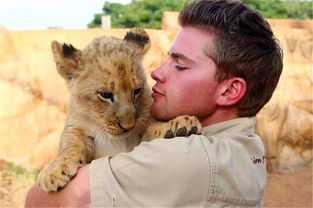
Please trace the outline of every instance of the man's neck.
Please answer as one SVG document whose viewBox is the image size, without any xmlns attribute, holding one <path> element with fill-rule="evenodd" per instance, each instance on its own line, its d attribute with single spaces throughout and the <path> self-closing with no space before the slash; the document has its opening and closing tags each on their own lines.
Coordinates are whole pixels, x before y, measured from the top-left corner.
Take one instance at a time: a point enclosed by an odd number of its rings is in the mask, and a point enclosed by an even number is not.
<svg viewBox="0 0 313 208">
<path fill-rule="evenodd" d="M 214 113 L 205 118 L 199 118 L 200 121 L 203 127 L 211 125 L 217 123 L 225 121 L 230 120 L 237 118 L 239 118 L 238 109 L 236 108 L 228 109 L 224 109 L 223 108 L 216 110 Z"/>
</svg>

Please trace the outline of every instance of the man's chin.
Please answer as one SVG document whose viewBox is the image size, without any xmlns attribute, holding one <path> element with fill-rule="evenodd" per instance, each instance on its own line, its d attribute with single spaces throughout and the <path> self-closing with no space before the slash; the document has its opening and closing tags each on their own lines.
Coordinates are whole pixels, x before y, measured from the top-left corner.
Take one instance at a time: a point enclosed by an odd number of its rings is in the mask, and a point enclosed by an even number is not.
<svg viewBox="0 0 313 208">
<path fill-rule="evenodd" d="M 160 121 L 167 121 L 173 119 L 171 118 L 170 118 L 169 114 L 167 114 L 164 110 L 156 108 L 152 106 L 150 109 L 150 113 L 153 118 Z"/>
</svg>

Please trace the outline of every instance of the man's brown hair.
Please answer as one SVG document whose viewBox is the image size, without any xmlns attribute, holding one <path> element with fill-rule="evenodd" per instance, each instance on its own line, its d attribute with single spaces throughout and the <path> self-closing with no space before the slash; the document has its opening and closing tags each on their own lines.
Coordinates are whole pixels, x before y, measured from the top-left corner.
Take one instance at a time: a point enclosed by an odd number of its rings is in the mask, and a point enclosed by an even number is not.
<svg viewBox="0 0 313 208">
<path fill-rule="evenodd" d="M 274 36 L 272 31 L 269 25 L 260 13 L 250 8 L 246 5 L 236 0 L 194 0 L 184 6 L 179 15 L 179 22 L 182 27 L 189 26 L 203 28 L 215 34 L 215 48 L 213 52 L 210 56 L 215 62 L 218 68 L 216 76 L 219 81 L 227 79 L 231 77 L 242 77 L 246 82 L 248 87 L 245 95 L 238 104 L 239 116 L 255 116 L 270 99 L 277 85 L 283 66 L 282 56 L 283 57 L 282 51 L 277 40 Z"/>
</svg>

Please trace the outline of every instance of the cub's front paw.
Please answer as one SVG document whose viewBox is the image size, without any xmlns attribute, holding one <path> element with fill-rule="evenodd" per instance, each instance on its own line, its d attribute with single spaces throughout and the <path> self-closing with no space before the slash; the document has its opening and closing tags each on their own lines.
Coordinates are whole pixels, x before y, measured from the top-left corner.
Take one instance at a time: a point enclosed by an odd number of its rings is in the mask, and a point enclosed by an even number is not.
<svg viewBox="0 0 313 208">
<path fill-rule="evenodd" d="M 52 192 L 57 191 L 63 188 L 70 180 L 76 176 L 79 167 L 83 166 L 83 161 L 81 160 L 76 161 L 70 158 L 56 158 L 55 160 L 49 163 L 42 169 L 37 178 L 37 183 L 42 190 L 46 192 Z"/>
<path fill-rule="evenodd" d="M 192 134 L 201 134 L 202 127 L 200 122 L 196 117 L 192 116 L 180 116 L 168 122 L 168 125 L 169 129 L 165 132 L 164 137 L 165 138 L 171 138 L 181 136 L 189 136 Z"/>
</svg>

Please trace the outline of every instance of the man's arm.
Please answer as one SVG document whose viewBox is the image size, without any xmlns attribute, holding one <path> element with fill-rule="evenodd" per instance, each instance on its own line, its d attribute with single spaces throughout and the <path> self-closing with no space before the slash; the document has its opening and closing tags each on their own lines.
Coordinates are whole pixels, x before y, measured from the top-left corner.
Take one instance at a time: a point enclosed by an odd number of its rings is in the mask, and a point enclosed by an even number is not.
<svg viewBox="0 0 313 208">
<path fill-rule="evenodd" d="M 161 207 L 196 207 L 203 206 L 207 197 L 207 192 L 210 182 L 210 165 L 208 158 L 207 151 L 203 144 L 203 136 L 197 135 L 193 135 L 189 137 L 179 137 L 167 140 L 165 139 L 157 139 L 150 142 L 143 142 L 132 151 L 128 153 L 121 153 L 113 157 L 106 157 L 95 160 L 89 165 L 80 169 L 77 176 L 60 192 L 47 194 L 43 192 L 37 187 L 33 187 L 29 193 L 26 202 L 26 207 L 86 207 L 90 206 L 95 207 L 117 206 L 124 207 L 144 207 L 148 206 Z"/>
<path fill-rule="evenodd" d="M 87 165 L 81 168 L 80 168 L 78 172 L 76 177 L 63 189 L 57 192 L 48 193 L 44 192 L 36 185 L 33 186 L 28 193 L 26 198 L 25 207 L 64 207 L 66 206 L 88 207 L 90 203 L 90 199 L 89 176 L 89 165 Z"/>
</svg>

